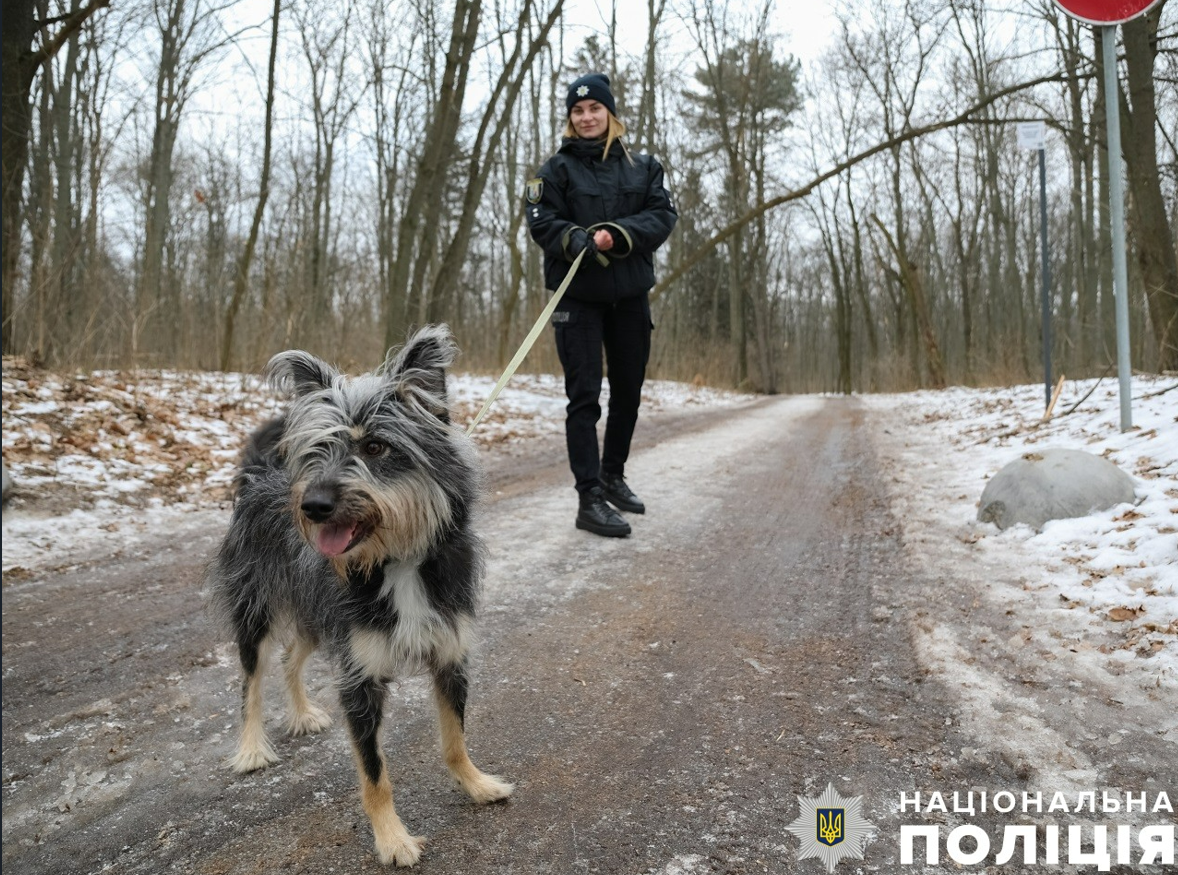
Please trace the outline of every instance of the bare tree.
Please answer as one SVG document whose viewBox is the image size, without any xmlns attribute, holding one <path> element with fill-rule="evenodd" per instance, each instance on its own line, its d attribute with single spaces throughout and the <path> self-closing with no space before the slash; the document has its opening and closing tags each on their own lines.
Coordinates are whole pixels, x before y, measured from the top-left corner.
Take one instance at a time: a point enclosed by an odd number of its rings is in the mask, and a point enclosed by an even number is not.
<svg viewBox="0 0 1178 875">
<path fill-rule="evenodd" d="M 447 175 L 454 160 L 462 106 L 477 40 L 481 15 L 481 0 L 456 0 L 450 38 L 439 89 L 422 145 L 421 155 L 399 225 L 396 252 L 385 301 L 385 343 L 391 347 L 403 340 L 408 325 L 424 316 L 421 289 L 427 264 L 433 260 Z"/>
<path fill-rule="evenodd" d="M 423 37 L 417 28 L 412 29 L 407 38 L 399 42 L 396 38 L 397 22 L 392 19 L 386 3 L 375 0 L 369 15 L 372 25 L 367 34 L 367 59 L 372 71 L 372 96 L 375 125 L 373 145 L 375 156 L 376 192 L 377 196 L 375 224 L 379 294 L 386 295 L 395 258 L 396 234 L 399 222 L 399 192 L 412 156 L 401 140 L 414 114 L 416 96 L 410 86 L 413 71 L 408 60 Z"/>
<path fill-rule="evenodd" d="M 1129 93 L 1121 95 L 1121 113 L 1126 134 L 1123 141 L 1135 226 L 1138 262 L 1158 351 L 1158 370 L 1178 371 L 1178 243 L 1172 233 L 1161 188 L 1156 133 L 1158 121 L 1155 93 L 1154 67 L 1158 49 L 1157 40 L 1158 28 L 1166 3 L 1162 2 L 1148 13 L 1122 26 Z"/>
<path fill-rule="evenodd" d="M 684 96 L 693 109 L 693 120 L 704 138 L 700 154 L 718 154 L 724 159 L 722 188 L 725 214 L 736 217 L 764 197 L 767 149 L 775 134 L 779 135 L 801 104 L 796 88 L 797 66 L 793 60 L 775 58 L 772 39 L 767 35 L 768 5 L 762 6 L 755 17 L 742 26 L 751 36 L 737 32 L 727 17 L 728 9 L 708 1 L 692 8 L 691 27 L 701 63 L 694 75 L 701 92 L 686 92 Z M 763 298 L 765 268 L 763 243 L 767 231 L 759 215 L 746 227 L 737 228 L 728 241 L 728 325 L 736 384 L 742 384 L 749 374 L 747 342 L 751 333 L 759 348 L 757 385 L 767 391 L 774 390 L 775 376 L 769 362 L 768 324 L 758 321 L 768 316 Z M 752 304 L 755 312 L 748 314 L 746 304 Z"/>
<path fill-rule="evenodd" d="M 656 151 L 655 134 L 657 129 L 656 118 L 657 113 L 656 100 L 659 70 L 655 59 L 658 51 L 660 29 L 667 6 L 667 0 L 647 0 L 647 16 L 648 26 L 647 37 L 644 51 L 640 94 L 634 114 L 634 123 L 631 136 L 633 144 L 639 151 Z"/>
<path fill-rule="evenodd" d="M 315 137 L 312 176 L 309 240 L 307 241 L 306 302 L 310 324 L 317 329 L 327 324 L 332 311 L 334 289 L 329 277 L 333 237 L 338 230 L 333 221 L 334 185 L 337 169 L 337 151 L 340 140 L 363 96 L 365 84 L 354 85 L 349 69 L 349 60 L 352 47 L 352 4 L 347 4 L 343 11 L 342 19 L 335 23 L 325 22 L 320 11 L 312 6 L 299 10 L 297 16 L 304 58 L 311 76 L 310 98 Z"/>
<path fill-rule="evenodd" d="M 228 3 L 216 5 L 206 0 L 159 0 L 151 7 L 150 17 L 159 35 L 159 58 L 155 69 L 151 145 L 144 172 L 142 195 L 144 214 L 143 248 L 136 291 L 132 355 L 142 352 L 143 338 L 148 338 L 147 347 L 152 352 L 177 348 L 177 320 L 160 318 L 161 307 L 177 312 L 179 291 L 173 282 L 164 283 L 165 249 L 172 219 L 172 196 L 175 171 L 173 161 L 183 113 L 193 93 L 197 75 L 203 64 L 233 39 L 222 27 L 219 16 Z"/>
<path fill-rule="evenodd" d="M 54 42 L 32 73 L 20 184 L 15 238 L 5 212 L 5 234 L 4 343 L 76 363 L 246 366 L 291 343 L 326 345 L 345 364 L 368 365 L 414 321 L 445 319 L 455 327 L 472 368 L 500 364 L 546 300 L 540 258 L 522 223 L 520 190 L 561 135 L 568 77 L 591 68 L 610 74 L 632 148 L 658 151 L 681 215 L 675 236 L 660 250 L 651 373 L 774 390 L 905 388 L 951 380 L 1017 380 L 1038 374 L 1037 191 L 1032 157 L 1011 147 L 1013 120 L 1047 118 L 1050 146 L 1064 156 L 1048 179 L 1058 353 L 1070 376 L 1101 368 L 1110 348 L 1107 176 L 1093 35 L 1041 0 L 1012 13 L 981 0 L 883 0 L 870 9 L 855 7 L 851 30 L 804 85 L 812 100 L 796 108 L 798 77 L 769 32 L 766 3 L 744 8 L 730 0 L 646 1 L 647 34 L 625 34 L 619 3 L 603 4 L 596 34 L 569 28 L 564 0 L 461 1 L 454 7 L 418 0 L 393 8 L 367 0 L 332 6 L 271 0 L 267 73 L 248 71 L 251 51 L 225 30 L 227 0 L 148 0 L 95 17 L 91 0 L 33 0 L 24 61 Z M 1125 33 L 1123 107 L 1130 195 L 1131 292 L 1135 365 L 1166 365 L 1174 226 L 1178 212 L 1178 56 L 1172 2 Z M 217 112 L 195 117 L 205 86 L 230 75 L 257 80 L 257 99 L 245 92 L 235 140 Z M 132 21 L 146 83 L 129 75 L 118 27 Z M 667 24 L 682 25 L 694 46 L 681 56 L 664 37 Z M 15 57 L 5 49 L 5 101 L 11 100 Z M 555 368 L 551 345 L 540 345 L 530 364 Z M 11 46 L 21 19 L 11 14 L 3 36 Z M 61 29 L 89 10 L 86 22 L 60 41 Z M 5 139 L 5 185 L 16 167 Z M 778 209 L 808 197 L 807 210 Z"/>
<path fill-rule="evenodd" d="M 0 89 L 0 150 L 2 154 L 2 230 L 0 234 L 0 285 L 2 289 L 2 349 L 7 352 L 13 348 L 15 325 L 15 285 L 20 246 L 22 190 L 28 155 L 28 139 L 31 122 L 30 92 L 38 69 L 57 54 L 91 15 L 109 6 L 110 0 L 96 0 L 64 17 L 52 20 L 35 21 L 35 0 L 4 0 L 3 13 L 5 24 L 0 37 L 0 77 L 3 83 Z M 33 46 L 38 33 L 44 33 L 40 47 Z M 56 33 L 48 33 L 56 25 Z"/>
<path fill-rule="evenodd" d="M 220 369 L 229 370 L 231 365 L 236 319 L 248 287 L 250 271 L 269 194 L 272 157 L 272 144 L 276 62 L 279 42 L 279 20 L 282 0 L 274 0 L 271 18 L 271 35 L 268 65 L 261 175 L 259 183 L 258 197 L 245 246 L 239 258 L 234 275 L 233 291 L 225 315 L 220 358 Z"/>
<path fill-rule="evenodd" d="M 457 229 L 446 248 L 426 302 L 427 319 L 441 322 L 452 307 L 460 272 L 467 257 L 478 206 L 484 193 L 491 169 L 507 128 L 513 117 L 513 111 L 524 82 L 524 76 L 532 67 L 563 11 L 564 0 L 556 0 L 541 23 L 537 33 L 530 36 L 526 49 L 524 39 L 533 10 L 531 0 L 525 0 L 515 27 L 516 40 L 510 53 L 503 59 L 501 71 L 488 99 L 470 152 Z"/>
</svg>

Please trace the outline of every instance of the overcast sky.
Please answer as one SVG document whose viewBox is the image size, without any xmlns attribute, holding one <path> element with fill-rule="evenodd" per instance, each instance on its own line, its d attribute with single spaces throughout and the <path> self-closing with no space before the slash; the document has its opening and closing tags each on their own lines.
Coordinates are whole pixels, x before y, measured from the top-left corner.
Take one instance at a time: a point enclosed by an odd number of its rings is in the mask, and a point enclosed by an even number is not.
<svg viewBox="0 0 1178 875">
<path fill-rule="evenodd" d="M 213 131 L 213 139 L 228 143 L 236 139 L 234 132 L 243 119 L 262 115 L 266 66 L 269 44 L 269 20 L 274 0 L 240 0 L 224 13 L 226 31 L 240 34 L 231 50 L 203 71 L 202 82 L 186 114 L 185 124 L 200 140 Z M 833 7 L 838 0 L 777 0 L 769 31 L 781 37 L 780 50 L 801 59 L 804 69 L 831 43 L 835 25 Z M 566 0 L 564 54 L 571 58 L 591 34 L 606 34 L 612 0 Z M 692 70 L 693 45 L 676 10 L 687 10 L 691 0 L 670 0 L 660 30 L 661 61 L 668 69 Z M 638 60 L 646 48 L 648 5 L 644 0 L 617 0 L 620 48 L 624 55 Z M 289 13 L 284 9 L 282 25 L 288 42 L 279 60 L 279 95 L 299 95 L 305 87 L 305 66 L 292 33 L 295 26 Z M 733 17 L 752 14 L 761 1 L 730 0 Z M 479 103 L 480 78 L 472 79 L 467 109 Z M 454 0 L 436 0 L 439 10 L 452 10 Z M 278 110 L 280 120 L 292 108 L 281 105 Z M 146 59 L 154 58 L 154 53 L 148 51 Z M 305 107 L 294 108 L 300 114 Z"/>
<path fill-rule="evenodd" d="M 816 58 L 830 41 L 834 25 L 832 0 L 778 0 L 772 16 L 771 30 L 785 37 L 782 48 L 806 63 Z M 627 48 L 635 55 L 640 54 L 645 43 L 647 27 L 647 3 L 640 0 L 618 0 L 619 32 Z M 612 5 L 611 0 L 566 0 L 566 20 L 571 28 L 581 28 L 587 36 L 593 29 L 604 34 Z M 668 35 L 679 29 L 678 24 L 670 13 L 663 16 Z M 744 6 L 751 12 L 755 7 L 753 2 L 741 3 L 737 0 L 732 7 Z"/>
</svg>

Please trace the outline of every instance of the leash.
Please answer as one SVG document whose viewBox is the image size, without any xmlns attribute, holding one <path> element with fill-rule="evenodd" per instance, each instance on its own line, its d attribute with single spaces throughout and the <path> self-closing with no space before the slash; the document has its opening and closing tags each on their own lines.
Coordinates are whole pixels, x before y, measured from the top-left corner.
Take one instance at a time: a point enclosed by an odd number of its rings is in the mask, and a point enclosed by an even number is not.
<svg viewBox="0 0 1178 875">
<path fill-rule="evenodd" d="M 573 278 L 587 250 L 583 250 L 576 257 L 562 282 L 542 312 L 498 381 L 484 405 L 466 431 L 466 436 L 470 436 L 482 420 L 502 390 L 518 368 L 534 344 L 539 334 L 551 316 Z"/>
</svg>

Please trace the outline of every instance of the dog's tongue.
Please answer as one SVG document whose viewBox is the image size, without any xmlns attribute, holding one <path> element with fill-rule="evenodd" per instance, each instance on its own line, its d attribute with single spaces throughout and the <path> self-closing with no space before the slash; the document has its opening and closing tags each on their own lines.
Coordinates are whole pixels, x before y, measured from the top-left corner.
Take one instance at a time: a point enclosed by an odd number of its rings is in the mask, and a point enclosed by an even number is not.
<svg viewBox="0 0 1178 875">
<path fill-rule="evenodd" d="M 356 525 L 352 524 L 328 524 L 321 527 L 317 537 L 317 548 L 324 556 L 335 557 L 345 552 L 355 533 Z"/>
</svg>

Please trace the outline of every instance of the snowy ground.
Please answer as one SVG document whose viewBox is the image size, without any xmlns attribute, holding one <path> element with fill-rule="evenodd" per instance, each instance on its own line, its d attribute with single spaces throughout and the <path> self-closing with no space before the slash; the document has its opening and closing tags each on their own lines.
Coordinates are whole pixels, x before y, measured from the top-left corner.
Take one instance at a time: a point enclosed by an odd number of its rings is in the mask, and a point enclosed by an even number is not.
<svg viewBox="0 0 1178 875">
<path fill-rule="evenodd" d="M 961 574 L 1016 581 L 1054 611 L 1081 612 L 1090 623 L 1117 632 L 1096 646 L 1117 658 L 1148 657 L 1149 675 L 1160 686 L 1178 685 L 1178 393 L 1173 378 L 1136 378 L 1133 385 L 1133 430 L 1121 434 L 1116 381 L 1106 380 L 1076 408 L 1043 424 L 1041 386 L 923 392 L 862 398 L 880 422 L 880 450 L 892 463 L 896 509 L 903 520 L 906 544 L 934 576 L 948 564 Z M 65 376 L 32 369 L 17 359 L 4 359 L 2 452 L 19 489 L 3 515 L 5 581 L 16 580 L 33 569 L 66 566 L 109 550 L 115 556 L 132 549 L 148 531 L 224 514 L 233 467 L 245 433 L 278 410 L 280 401 L 253 375 L 162 372 L 110 372 Z M 985 479 L 1025 452 L 1047 447 L 1083 449 L 1110 458 L 1136 479 L 1138 501 L 1079 519 L 1048 522 L 1041 534 L 1020 525 L 1004 532 L 973 519 Z M 529 438 L 563 429 L 563 391 L 557 377 L 520 375 L 504 391 L 474 437 L 487 452 L 510 454 Z M 648 412 L 745 404 L 747 396 L 652 380 L 643 395 Z M 470 422 L 494 383 L 490 377 L 460 375 L 451 381 L 456 423 Z M 1091 381 L 1068 384 L 1056 410 L 1068 411 L 1092 386 Z"/>
<path fill-rule="evenodd" d="M 3 375 L 3 458 L 18 488 L 5 508 L 3 566 L 6 581 L 36 568 L 68 566 L 108 550 L 117 555 L 132 551 L 147 532 L 225 513 L 234 467 L 247 433 L 281 408 L 281 401 L 257 375 L 160 371 L 118 372 L 60 375 L 28 367 L 22 360 L 5 357 Z M 487 453 L 513 455 L 527 438 L 562 433 L 565 401 L 560 377 L 520 374 L 513 377 L 473 436 Z M 649 381 L 643 391 L 644 410 L 654 411 L 737 405 L 748 402 L 748 396 L 666 381 Z M 474 419 L 496 381 L 488 376 L 457 375 L 450 382 L 454 421 L 462 426 Z M 609 403 L 605 388 L 601 404 Z"/>
<path fill-rule="evenodd" d="M 1077 407 L 1096 380 L 1068 383 L 1049 423 L 1040 422 L 1045 401 L 1041 384 L 982 390 L 954 388 L 942 391 L 864 397 L 865 404 L 881 419 L 880 447 L 893 473 L 894 508 L 904 523 L 905 544 L 926 573 L 936 578 L 972 580 L 987 597 L 1029 617 L 1024 637 L 1053 637 L 1057 647 L 1088 655 L 1120 673 L 1133 673 L 1141 687 L 1178 689 L 1178 379 L 1138 377 L 1132 381 L 1132 430 L 1121 433 L 1117 381 L 1106 379 Z M 1051 447 L 1082 450 L 1109 458 L 1136 480 L 1136 504 L 1124 504 L 1077 519 L 1049 521 L 1039 533 L 1022 524 L 1004 531 L 974 518 L 985 481 L 1022 454 Z M 930 635 L 925 658 L 934 662 L 948 657 Z"/>
</svg>

